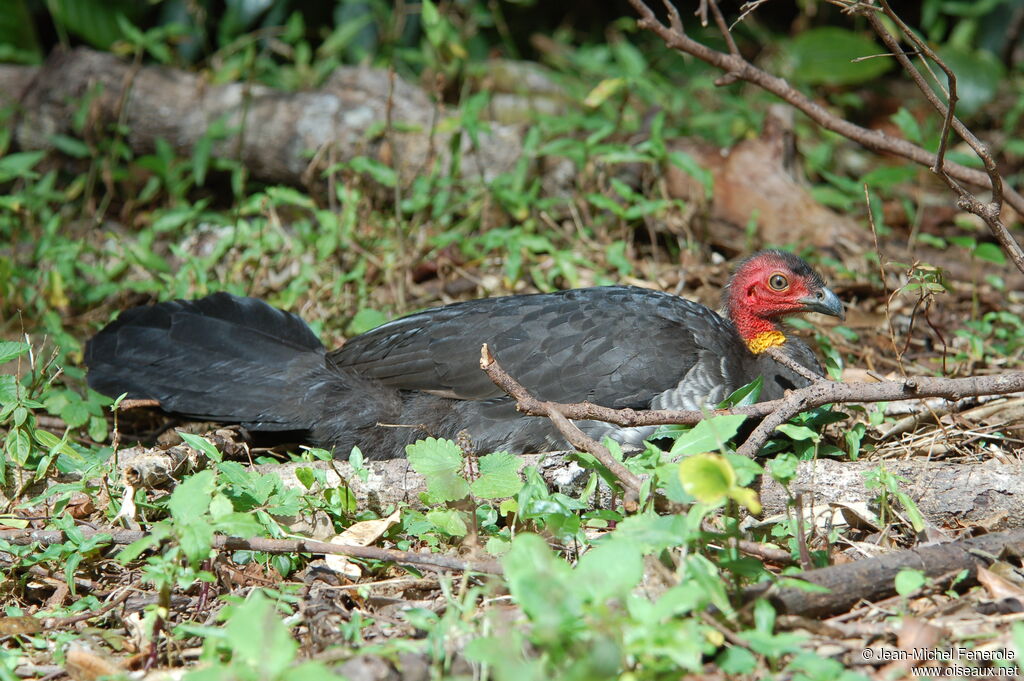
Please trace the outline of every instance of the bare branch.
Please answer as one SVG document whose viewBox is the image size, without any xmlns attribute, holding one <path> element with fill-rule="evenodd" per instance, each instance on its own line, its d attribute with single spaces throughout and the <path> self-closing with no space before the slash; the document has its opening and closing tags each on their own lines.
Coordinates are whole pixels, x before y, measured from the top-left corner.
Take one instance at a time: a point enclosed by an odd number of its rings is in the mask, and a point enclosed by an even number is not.
<svg viewBox="0 0 1024 681">
<path fill-rule="evenodd" d="M 781 399 L 728 409 L 703 412 L 691 410 L 651 410 L 613 409 L 586 402 L 566 404 L 538 400 L 507 374 L 484 347 L 481 359 L 481 367 L 495 384 L 517 401 L 517 409 L 524 414 L 550 417 L 555 413 L 567 420 L 598 420 L 626 427 L 675 424 L 694 424 L 706 418 L 721 414 L 738 414 L 765 418 L 737 451 L 743 455 L 754 456 L 777 427 L 802 411 L 830 404 L 863 403 L 906 400 L 938 397 L 956 401 L 968 396 L 995 395 L 1024 391 L 1024 372 L 1012 372 L 996 375 L 955 378 L 927 377 L 908 377 L 897 381 L 841 383 L 821 378 L 807 387 L 791 392 Z M 593 454 L 630 488 L 639 486 L 641 480 L 608 454 L 599 454 L 592 449 L 594 441 L 578 431 L 589 442 L 583 450 Z M 556 427 L 562 421 L 556 417 Z M 596 443 L 606 453 L 606 448 Z"/>
<path fill-rule="evenodd" d="M 778 363 L 793 371 L 813 383 L 826 378 L 808 369 L 802 365 L 796 362 L 782 351 L 780 347 L 776 346 L 770 348 L 765 352 L 770 356 Z"/>
<path fill-rule="evenodd" d="M 783 79 L 763 71 L 735 55 L 717 51 L 660 22 L 650 7 L 642 0 L 628 0 L 639 15 L 638 25 L 654 33 L 664 40 L 669 48 L 689 54 L 723 70 L 728 74 L 756 85 L 782 99 L 799 110 L 824 128 L 836 132 L 873 150 L 890 153 L 929 167 L 935 164 L 937 155 L 903 139 L 890 136 L 879 130 L 872 130 L 862 127 L 833 114 L 828 110 L 791 86 Z M 961 182 L 998 191 L 988 173 L 947 161 L 943 162 L 945 171 L 951 177 Z M 1024 214 L 1024 197 L 1011 188 L 1004 188 L 1004 199 L 1019 213 Z M 1005 248 L 1012 248 L 1003 236 L 996 235 Z M 1024 254 L 1018 266 L 1024 268 Z M 986 209 L 989 214 L 993 209 Z"/>
<path fill-rule="evenodd" d="M 577 418 L 562 410 L 563 405 L 539 400 L 531 395 L 523 386 L 505 372 L 490 352 L 486 342 L 481 349 L 480 367 L 496 385 L 517 400 L 517 410 L 524 413 L 540 416 L 547 416 L 569 443 L 578 450 L 590 453 L 620 481 L 628 494 L 627 507 L 635 505 L 643 480 L 627 469 L 611 453 L 604 445 L 589 437 L 568 419 Z"/>
</svg>

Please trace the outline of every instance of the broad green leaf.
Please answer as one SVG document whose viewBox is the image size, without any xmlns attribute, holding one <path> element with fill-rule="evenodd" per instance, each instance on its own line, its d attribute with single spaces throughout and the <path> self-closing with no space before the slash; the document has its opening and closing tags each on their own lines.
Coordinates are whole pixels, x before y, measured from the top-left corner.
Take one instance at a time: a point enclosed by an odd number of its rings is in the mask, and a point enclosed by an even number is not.
<svg viewBox="0 0 1024 681">
<path fill-rule="evenodd" d="M 863 34 L 839 27 L 821 27 L 803 31 L 793 39 L 788 54 L 793 61 L 792 78 L 807 84 L 846 85 L 861 83 L 874 79 L 891 68 L 894 62 L 890 57 L 873 56 L 886 53 L 874 40 Z M 862 61 L 852 61 L 865 57 L 873 57 Z"/>
<path fill-rule="evenodd" d="M 586 552 L 580 559 L 576 568 L 574 578 L 581 588 L 585 590 L 592 602 L 601 603 L 613 598 L 623 598 L 638 584 L 643 575 L 643 555 L 638 545 L 626 539 L 617 538 L 617 532 L 612 537 Z"/>
<path fill-rule="evenodd" d="M 0 182 L 5 182 L 19 178 L 35 178 L 38 174 L 32 169 L 45 155 L 46 151 L 14 152 L 0 158 Z"/>
<path fill-rule="evenodd" d="M 819 434 L 809 427 L 786 423 L 778 425 L 776 430 L 784 434 L 794 440 L 800 441 L 807 440 L 816 440 L 820 439 Z"/>
<path fill-rule="evenodd" d="M 359 173 L 369 175 L 373 180 L 386 187 L 392 188 L 396 186 L 398 181 L 398 175 L 394 169 L 377 160 L 364 157 L 355 157 L 349 164 L 352 169 Z"/>
<path fill-rule="evenodd" d="M 560 635 L 562 631 L 577 625 L 582 615 L 582 603 L 575 585 L 571 568 L 566 562 L 554 554 L 542 537 L 530 533 L 520 533 L 513 541 L 511 547 L 502 559 L 505 577 L 511 594 L 530 619 L 541 635 Z"/>
<path fill-rule="evenodd" d="M 67 432 L 64 438 L 59 438 L 52 433 L 41 429 L 35 429 L 33 433 L 34 438 L 39 445 L 50 451 L 58 451 L 61 453 L 74 458 L 80 458 L 80 456 L 70 445 L 67 440 Z"/>
<path fill-rule="evenodd" d="M 909 495 L 902 491 L 897 491 L 895 495 L 902 506 L 915 532 L 922 532 L 925 528 L 925 521 L 917 505 Z"/>
<path fill-rule="evenodd" d="M 890 117 L 893 122 L 900 130 L 906 139 L 917 144 L 921 143 L 923 139 L 922 133 L 919 125 L 915 117 L 904 107 L 900 107 L 897 112 Z"/>
<path fill-rule="evenodd" d="M 24 465 L 27 461 L 31 451 L 31 440 L 25 429 L 21 428 L 11 428 L 7 435 L 5 443 L 5 449 L 8 459 L 20 465 Z"/>
<path fill-rule="evenodd" d="M 747 417 L 743 415 L 718 415 L 700 422 L 689 431 L 677 438 L 671 450 L 672 456 L 684 456 L 701 452 L 718 451 L 724 444 L 737 433 L 739 428 Z"/>
<path fill-rule="evenodd" d="M 956 75 L 957 93 L 958 97 L 957 112 L 961 116 L 975 113 L 993 99 L 1005 77 L 1005 68 L 998 58 L 990 52 L 982 49 L 974 50 L 965 47 L 949 45 L 939 50 L 938 55 Z M 944 89 L 947 85 L 945 75 L 936 65 L 932 64 L 932 68 L 937 74 Z M 938 94 L 942 92 L 937 85 L 932 85 Z"/>
<path fill-rule="evenodd" d="M 976 258 L 1002 266 L 1006 264 L 1006 258 L 1005 254 L 999 246 L 993 243 L 984 242 L 977 245 L 973 254 Z"/>
<path fill-rule="evenodd" d="M 684 459 L 679 466 L 679 474 L 684 490 L 703 503 L 714 504 L 726 497 L 735 484 L 735 474 L 732 468 L 724 458 L 715 454 L 698 454 Z"/>
<path fill-rule="evenodd" d="M 520 458 L 505 452 L 497 452 L 478 458 L 480 476 L 470 486 L 474 496 L 484 499 L 494 499 L 514 496 L 522 488 L 523 482 L 518 472 L 520 462 Z"/>
<path fill-rule="evenodd" d="M 252 513 L 231 512 L 216 519 L 215 530 L 234 537 L 247 538 L 259 535 L 263 530 L 263 526 Z"/>
<path fill-rule="evenodd" d="M 707 504 L 716 504 L 727 498 L 734 500 L 755 514 L 760 512 L 761 506 L 756 493 L 752 490 L 737 485 L 735 471 L 726 458 L 716 454 L 700 454 L 684 459 L 679 465 L 679 476 L 684 490 L 700 501 Z"/>
<path fill-rule="evenodd" d="M 83 39 L 94 47 L 102 49 L 109 49 L 113 43 L 123 37 L 118 21 L 118 15 L 131 9 L 131 3 L 126 0 L 49 0 L 47 6 L 52 13 L 54 20 L 70 32 Z"/>
<path fill-rule="evenodd" d="M 799 460 L 793 453 L 785 452 L 776 456 L 769 464 L 769 471 L 773 478 L 783 484 L 786 484 L 795 478 Z"/>
<path fill-rule="evenodd" d="M 26 353 L 29 348 L 28 344 L 20 341 L 0 341 L 0 364 L 8 362 Z"/>
<path fill-rule="evenodd" d="M 6 0 L 0 5 L 3 9 L 0 13 L 0 60 L 24 63 L 37 63 L 41 61 L 42 55 L 33 19 L 25 0 Z"/>
<path fill-rule="evenodd" d="M 426 516 L 435 527 L 446 534 L 457 537 L 462 537 L 466 535 L 468 531 L 462 512 L 455 509 L 436 509 L 428 512 Z"/>
<path fill-rule="evenodd" d="M 169 509 L 173 518 L 180 522 L 190 522 L 200 519 L 207 511 L 211 502 L 215 485 L 215 473 L 211 470 L 202 470 L 186 479 L 176 487 L 172 493 L 169 503 Z"/>
<path fill-rule="evenodd" d="M 724 409 L 739 406 L 744 406 L 756 403 L 762 389 L 764 378 L 760 374 L 755 380 L 744 386 L 734 391 L 724 400 L 717 405 L 718 408 Z"/>
<path fill-rule="evenodd" d="M 415 471 L 423 476 L 426 482 L 428 495 L 433 503 L 458 500 L 468 496 L 470 489 L 469 484 L 461 475 L 464 462 L 462 453 L 457 444 L 450 440 L 431 438 L 426 438 L 406 447 L 407 458 Z"/>
<path fill-rule="evenodd" d="M 85 424 L 88 420 L 90 416 L 87 405 L 85 403 L 76 400 L 68 403 L 60 412 L 60 416 L 67 426 L 73 428 L 77 428 Z"/>
<path fill-rule="evenodd" d="M 259 677 L 267 679 L 281 678 L 282 674 L 294 660 L 298 649 L 298 643 L 294 640 L 270 601 L 257 590 L 247 601 L 233 610 L 228 618 L 225 626 L 226 640 L 233 654 L 233 660 L 259 670 Z"/>
<path fill-rule="evenodd" d="M 347 328 L 348 333 L 356 335 L 364 333 L 383 324 L 388 321 L 387 317 L 380 311 L 370 308 L 361 308 L 352 319 Z"/>
<path fill-rule="evenodd" d="M 0 405 L 6 405 L 13 404 L 17 401 L 19 392 L 17 380 L 12 374 L 0 374 Z"/>
<path fill-rule="evenodd" d="M 898 573 L 894 579 L 894 585 L 896 590 L 899 595 L 904 596 L 908 595 L 916 591 L 922 587 L 927 583 L 927 578 L 924 572 L 915 569 L 905 568 Z"/>
<path fill-rule="evenodd" d="M 191 566 L 195 568 L 210 556 L 214 531 L 214 526 L 205 519 L 195 519 L 182 523 L 178 523 L 177 533 L 180 547 L 189 560 Z"/>
</svg>

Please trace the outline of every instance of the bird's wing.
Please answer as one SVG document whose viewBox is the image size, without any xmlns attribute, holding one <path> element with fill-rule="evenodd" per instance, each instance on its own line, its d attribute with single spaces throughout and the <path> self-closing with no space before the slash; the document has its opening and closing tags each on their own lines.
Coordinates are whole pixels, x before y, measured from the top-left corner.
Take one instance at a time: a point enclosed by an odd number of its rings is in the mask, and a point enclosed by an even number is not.
<svg viewBox="0 0 1024 681">
<path fill-rule="evenodd" d="M 657 395 L 676 388 L 683 376 L 695 369 L 700 357 L 731 354 L 739 340 L 730 324 L 705 306 L 672 295 L 633 287 L 604 287 L 552 293 L 476 300 L 432 309 L 390 322 L 351 340 L 331 355 L 331 362 L 400 389 L 428 391 L 460 399 L 478 400 L 503 395 L 479 368 L 480 347 L 485 342 L 506 371 L 540 399 L 559 401 L 589 400 L 612 407 L 646 407 Z M 714 346 L 720 343 L 729 349 L 718 352 Z"/>
</svg>

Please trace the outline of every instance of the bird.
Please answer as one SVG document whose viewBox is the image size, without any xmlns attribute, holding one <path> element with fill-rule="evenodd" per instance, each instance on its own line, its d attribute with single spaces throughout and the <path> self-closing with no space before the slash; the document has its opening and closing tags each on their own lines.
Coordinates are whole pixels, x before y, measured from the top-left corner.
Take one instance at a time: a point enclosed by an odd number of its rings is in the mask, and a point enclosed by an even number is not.
<svg viewBox="0 0 1024 681">
<path fill-rule="evenodd" d="M 407 445 L 427 437 L 467 440 L 477 452 L 531 453 L 570 448 L 548 418 L 518 413 L 515 402 L 490 381 L 478 364 L 484 342 L 505 370 L 538 399 L 566 403 L 586 401 L 614 408 L 697 409 L 715 406 L 737 389 L 763 377 L 759 400 L 772 400 L 809 383 L 809 378 L 775 361 L 766 350 L 777 346 L 790 360 L 819 375 L 823 372 L 813 350 L 789 331 L 784 319 L 810 311 L 845 318 L 842 302 L 806 260 L 786 251 L 765 249 L 738 263 L 722 292 L 722 313 L 674 294 L 632 286 L 604 286 L 469 300 L 427 309 L 385 323 L 328 351 L 301 317 L 254 298 L 217 293 L 195 300 L 174 300 L 126 310 L 88 341 L 84 355 L 90 388 L 108 396 L 155 400 L 164 411 L 198 420 L 240 424 L 251 431 L 295 431 L 304 440 L 346 459 L 356 446 L 368 460 L 402 457 Z M 627 447 L 637 447 L 654 432 L 654 427 L 624 427 L 582 419 L 576 423 L 591 438 L 611 437 Z"/>
</svg>

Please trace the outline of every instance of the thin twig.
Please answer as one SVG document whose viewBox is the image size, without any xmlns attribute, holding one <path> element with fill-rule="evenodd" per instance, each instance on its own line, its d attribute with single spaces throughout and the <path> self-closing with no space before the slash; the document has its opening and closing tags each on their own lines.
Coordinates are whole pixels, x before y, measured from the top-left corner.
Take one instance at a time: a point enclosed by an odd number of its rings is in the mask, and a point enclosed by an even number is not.
<svg viewBox="0 0 1024 681">
<path fill-rule="evenodd" d="M 690 38 L 686 34 L 660 22 L 651 9 L 643 0 L 628 0 L 640 16 L 637 25 L 654 33 L 664 40 L 669 48 L 692 55 L 741 79 L 750 82 L 779 97 L 805 114 L 824 128 L 836 132 L 873 150 L 890 153 L 929 167 L 935 164 L 936 155 L 904 139 L 890 136 L 879 130 L 871 130 L 855 124 L 832 113 L 826 108 L 789 85 L 787 81 L 760 69 L 740 57 L 712 49 Z M 976 186 L 993 187 L 991 174 L 947 161 L 944 165 L 945 172 L 952 178 Z M 1020 213 L 1024 214 L 1024 197 L 1011 188 L 1005 188 L 1005 200 Z M 1019 266 L 1024 268 L 1024 254 Z"/>
<path fill-rule="evenodd" d="M 813 383 L 821 380 L 825 380 L 825 377 L 801 365 L 785 354 L 781 347 L 775 346 L 767 349 L 766 352 L 773 360 Z"/>
<path fill-rule="evenodd" d="M 487 344 L 482 344 L 480 366 L 494 383 L 517 401 L 517 410 L 534 415 L 547 416 L 559 431 L 573 447 L 591 454 L 621 482 L 629 495 L 629 502 L 635 501 L 634 497 L 638 495 L 643 481 L 641 477 L 631 472 L 601 443 L 588 436 L 568 419 L 576 418 L 567 414 L 563 404 L 539 400 L 532 395 L 503 369 L 490 352 Z"/>
</svg>

